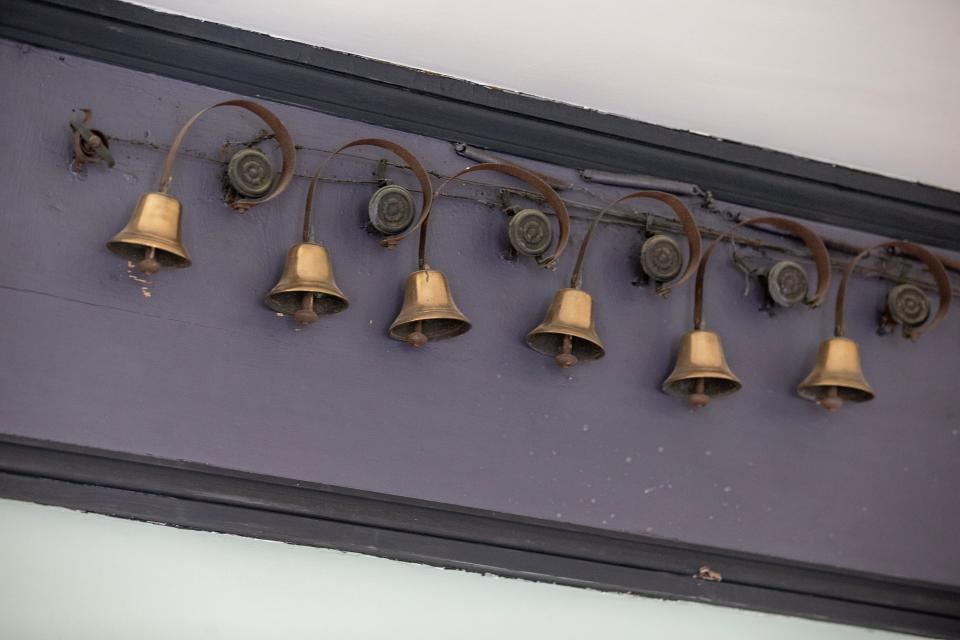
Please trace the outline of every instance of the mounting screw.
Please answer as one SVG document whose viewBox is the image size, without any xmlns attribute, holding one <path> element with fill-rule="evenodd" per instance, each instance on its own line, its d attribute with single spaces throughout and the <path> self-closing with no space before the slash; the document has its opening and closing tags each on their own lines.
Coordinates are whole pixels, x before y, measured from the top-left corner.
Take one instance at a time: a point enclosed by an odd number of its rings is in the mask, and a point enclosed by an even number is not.
<svg viewBox="0 0 960 640">
<path fill-rule="evenodd" d="M 87 124 L 92 116 L 92 111 L 88 109 L 79 109 L 84 114 L 81 120 L 69 122 L 73 132 L 72 141 L 74 164 L 78 167 L 82 167 L 86 164 L 103 162 L 109 167 L 114 167 L 115 161 L 109 149 L 109 138 L 101 131 L 89 128 Z"/>
</svg>

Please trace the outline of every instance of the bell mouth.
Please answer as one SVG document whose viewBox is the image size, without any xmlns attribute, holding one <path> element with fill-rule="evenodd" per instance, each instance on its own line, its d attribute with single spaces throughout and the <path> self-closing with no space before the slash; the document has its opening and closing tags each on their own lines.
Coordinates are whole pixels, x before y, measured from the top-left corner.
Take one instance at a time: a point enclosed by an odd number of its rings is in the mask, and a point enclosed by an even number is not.
<svg viewBox="0 0 960 640">
<path fill-rule="evenodd" d="M 431 341 L 452 338 L 466 333 L 472 327 L 469 323 L 459 319 L 441 318 L 429 318 L 418 321 L 404 323 L 391 328 L 389 337 L 402 341 L 407 341 L 411 334 L 418 330 Z M 416 325 L 420 323 L 419 329 Z"/>
<path fill-rule="evenodd" d="M 837 397 L 846 402 L 850 402 L 859 403 L 869 401 L 874 398 L 874 393 L 864 390 L 856 388 L 837 385 L 819 385 L 811 387 L 798 388 L 797 392 L 799 396 L 805 399 L 818 402 L 826 398 L 829 394 L 831 387 L 835 388 Z"/>
<path fill-rule="evenodd" d="M 191 266 L 191 260 L 187 257 L 176 254 L 165 249 L 161 246 L 146 239 L 137 243 L 125 241 L 112 240 L 106 244 L 107 248 L 115 254 L 130 261 L 135 262 L 142 260 L 145 256 L 146 252 L 151 248 L 155 249 L 154 259 L 163 267 L 185 268 Z"/>
<path fill-rule="evenodd" d="M 454 301 L 446 278 L 442 272 L 428 269 L 422 269 L 409 274 L 404 287 L 404 296 L 401 310 L 388 329 L 388 336 L 393 339 L 405 342 L 413 346 L 422 346 L 431 341 L 447 339 L 461 335 L 470 330 L 471 324 L 467 317 L 458 309 Z"/>
<path fill-rule="evenodd" d="M 572 341 L 571 354 L 579 360 L 587 360 L 598 359 L 604 356 L 605 352 L 604 348 L 586 339 L 572 334 L 550 333 L 539 333 L 526 336 L 526 344 L 535 351 L 548 356 L 555 356 L 563 351 L 563 343 L 564 337 L 569 336 Z"/>
<path fill-rule="evenodd" d="M 669 385 L 664 386 L 663 391 L 672 396 L 686 397 L 696 393 L 702 393 L 710 397 L 715 397 L 727 395 L 737 392 L 743 385 L 738 381 L 722 378 L 704 376 L 697 378 L 692 378 L 672 381 Z M 703 381 L 703 387 L 702 391 L 697 389 L 697 382 L 702 379 Z"/>
<path fill-rule="evenodd" d="M 296 291 L 290 291 L 268 295 L 264 301 L 267 306 L 274 311 L 288 315 L 294 314 L 303 307 L 303 296 L 307 293 L 314 293 L 313 309 L 319 315 L 327 315 L 341 312 L 348 307 L 348 301 L 343 298 L 326 292 Z"/>
<path fill-rule="evenodd" d="M 875 396 L 873 389 L 864 378 L 859 357 L 859 348 L 856 342 L 846 337 L 836 336 L 822 342 L 818 350 L 816 363 L 812 371 L 797 387 L 797 393 L 800 397 L 817 402 L 825 406 L 832 404 L 831 399 L 860 403 L 872 400 Z"/>
</svg>

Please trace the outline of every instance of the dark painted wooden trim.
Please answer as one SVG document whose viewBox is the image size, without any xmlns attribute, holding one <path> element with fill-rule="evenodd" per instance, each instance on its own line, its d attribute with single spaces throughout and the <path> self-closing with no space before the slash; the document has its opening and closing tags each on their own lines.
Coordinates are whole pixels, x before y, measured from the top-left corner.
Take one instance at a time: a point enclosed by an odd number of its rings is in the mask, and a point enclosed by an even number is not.
<svg viewBox="0 0 960 640">
<path fill-rule="evenodd" d="M 641 173 L 695 183 L 712 191 L 719 200 L 953 249 L 960 249 L 960 193 L 858 171 L 751 146 L 667 128 L 504 91 L 347 54 L 273 38 L 217 24 L 166 14 L 112 0 L 0 0 L 0 36 L 139 70 L 304 107 L 349 118 L 443 139 L 454 140 L 569 167 Z"/>
<path fill-rule="evenodd" d="M 913 581 L 580 526 L 216 468 L 198 464 L 166 460 L 0 434 L 0 497 L 28 501 L 183 527 L 357 552 L 396 559 L 597 589 L 695 601 L 941 637 L 960 637 L 960 588 Z M 704 565 L 722 574 L 721 582 L 708 582 L 692 577 Z"/>
</svg>

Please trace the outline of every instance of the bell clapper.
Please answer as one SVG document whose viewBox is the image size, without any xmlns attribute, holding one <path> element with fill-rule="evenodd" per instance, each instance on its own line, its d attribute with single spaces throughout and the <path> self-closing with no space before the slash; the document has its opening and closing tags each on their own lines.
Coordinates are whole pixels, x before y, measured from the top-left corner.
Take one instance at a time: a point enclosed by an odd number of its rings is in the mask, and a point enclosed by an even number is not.
<svg viewBox="0 0 960 640">
<path fill-rule="evenodd" d="M 313 308 L 314 300 L 314 292 L 305 292 L 302 297 L 301 306 L 294 314 L 294 319 L 301 325 L 306 326 L 318 320 L 318 315 Z"/>
<path fill-rule="evenodd" d="M 154 247 L 149 247 L 145 253 L 145 257 L 138 262 L 137 266 L 140 271 L 146 275 L 152 275 L 157 273 L 162 268 L 155 256 L 156 250 Z"/>
<path fill-rule="evenodd" d="M 414 331 L 408 335 L 407 340 L 410 345 L 416 348 L 424 346 L 429 340 L 427 336 L 423 332 L 423 322 L 418 320 L 415 324 Z"/>
<path fill-rule="evenodd" d="M 710 397 L 705 392 L 705 379 L 701 377 L 696 379 L 696 382 L 694 392 L 688 396 L 688 401 L 691 406 L 695 408 L 701 408 L 710 403 Z"/>
<path fill-rule="evenodd" d="M 819 400 L 819 404 L 828 411 L 832 412 L 840 408 L 843 404 L 843 400 L 839 395 L 837 386 L 831 386 L 826 388 L 826 394 Z"/>
<path fill-rule="evenodd" d="M 555 362 L 562 368 L 569 368 L 577 364 L 578 358 L 572 354 L 573 342 L 572 336 L 568 335 L 564 335 L 563 338 L 561 351 L 555 357 Z"/>
</svg>

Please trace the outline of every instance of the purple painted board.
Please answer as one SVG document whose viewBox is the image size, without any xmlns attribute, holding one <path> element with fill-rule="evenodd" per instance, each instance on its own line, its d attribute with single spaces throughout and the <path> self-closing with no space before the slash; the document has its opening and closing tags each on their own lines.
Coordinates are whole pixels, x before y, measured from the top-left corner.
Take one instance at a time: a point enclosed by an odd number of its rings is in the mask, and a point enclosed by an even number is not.
<svg viewBox="0 0 960 640">
<path fill-rule="evenodd" d="M 876 401 L 829 415 L 794 396 L 793 388 L 810 368 L 819 341 L 831 335 L 832 309 L 760 315 L 755 296 L 742 297 L 743 278 L 722 252 L 711 266 L 706 305 L 709 326 L 722 335 L 728 359 L 744 384 L 743 391 L 698 413 L 658 392 L 681 334 L 691 326 L 692 288 L 681 289 L 668 302 L 630 284 L 637 233 L 624 227 L 603 226 L 588 261 L 584 287 L 595 296 L 599 331 L 609 350 L 605 359 L 564 372 L 523 345 L 521 337 L 540 320 L 554 290 L 565 285 L 586 223 L 575 221 L 573 246 L 556 273 L 500 259 L 506 227 L 499 213 L 464 199 L 442 198 L 431 226 L 430 263 L 450 277 L 457 302 L 475 325 L 466 336 L 415 351 L 386 337 L 386 329 L 399 307 L 402 281 L 416 263 L 413 242 L 387 252 L 360 228 L 370 185 L 322 185 L 318 202 L 318 235 L 332 251 L 338 281 L 352 307 L 299 333 L 259 302 L 278 277 L 284 253 L 297 238 L 306 180 L 300 177 L 280 200 L 238 216 L 222 204 L 216 163 L 188 157 L 179 159 L 172 191 L 184 204 L 184 236 L 195 266 L 183 271 L 164 271 L 144 286 L 103 245 L 126 221 L 141 191 L 155 188 L 164 154 L 149 145 L 166 145 L 189 115 L 227 96 L 222 92 L 0 41 L 0 103 L 10 125 L 0 129 L 5 169 L 0 175 L 0 430 L 19 434 L 572 522 L 957 585 L 960 568 L 960 409 L 960 316 L 954 312 L 940 329 L 916 344 L 875 334 L 874 315 L 886 285 L 858 278 L 848 301 L 848 333 L 861 342 L 866 373 L 879 394 Z M 449 175 L 466 164 L 448 143 L 273 104 L 302 146 L 297 173 L 309 175 L 330 149 L 359 136 L 387 136 L 413 149 L 429 168 Z M 114 143 L 118 167 L 77 176 L 68 170 L 68 120 L 78 106 L 94 109 L 94 125 L 117 137 L 147 144 Z M 224 141 L 250 138 L 261 126 L 249 115 L 224 109 L 208 114 L 187 140 L 186 151 L 215 157 Z M 340 179 L 369 180 L 374 163 L 345 158 L 331 172 Z M 875 238 L 819 225 L 830 235 L 863 245 Z M 576 182 L 575 171 L 537 163 L 529 165 Z M 495 198 L 494 189 L 455 192 Z M 608 197 L 625 191 L 590 186 Z M 412 187 L 409 175 L 392 175 Z"/>
</svg>

